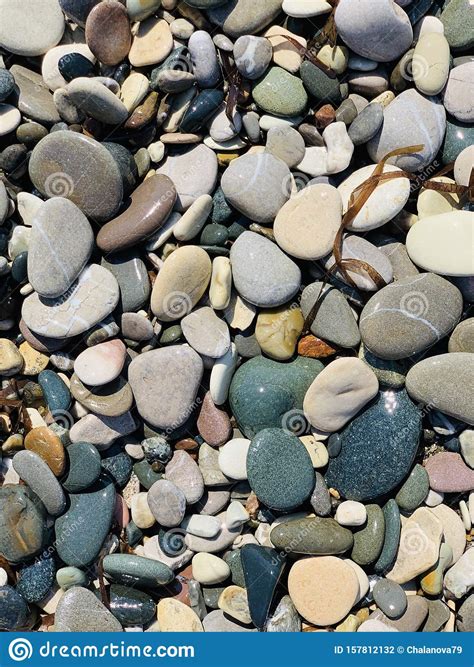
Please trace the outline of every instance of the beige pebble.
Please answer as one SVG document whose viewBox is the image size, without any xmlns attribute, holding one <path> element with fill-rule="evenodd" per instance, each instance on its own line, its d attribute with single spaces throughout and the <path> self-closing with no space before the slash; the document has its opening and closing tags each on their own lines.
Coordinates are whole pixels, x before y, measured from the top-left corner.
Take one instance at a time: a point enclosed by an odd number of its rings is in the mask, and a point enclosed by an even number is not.
<svg viewBox="0 0 474 667">
<path fill-rule="evenodd" d="M 149 145 L 147 148 L 151 161 L 155 163 L 159 163 L 163 159 L 165 152 L 165 145 L 160 140 Z"/>
<path fill-rule="evenodd" d="M 349 54 L 347 47 L 337 46 L 332 47 L 328 44 L 322 47 L 317 54 L 317 59 L 320 61 L 337 74 L 342 74 L 347 69 Z"/>
<path fill-rule="evenodd" d="M 381 93 L 372 100 L 371 101 L 372 104 L 377 103 L 381 105 L 381 106 L 385 108 L 386 107 L 395 99 L 395 95 L 392 91 L 388 90 Z"/>
<path fill-rule="evenodd" d="M 142 101 L 149 91 L 149 82 L 146 76 L 137 72 L 132 72 L 125 80 L 121 87 L 120 98 L 123 103 L 129 112 L 133 111 Z"/>
<path fill-rule="evenodd" d="M 194 555 L 192 559 L 192 574 L 194 579 L 203 585 L 209 586 L 218 584 L 226 580 L 230 575 L 230 569 L 227 563 L 221 558 L 212 554 L 202 552 Z"/>
<path fill-rule="evenodd" d="M 361 503 L 356 501 L 348 500 L 341 503 L 337 508 L 335 516 L 335 520 L 342 526 L 361 526 L 366 522 L 367 516 L 367 512 L 365 506 Z"/>
<path fill-rule="evenodd" d="M 188 606 L 178 600 L 171 598 L 162 598 L 158 604 L 157 609 L 157 619 L 161 632 L 203 632 L 203 626 L 197 614 Z"/>
<path fill-rule="evenodd" d="M 232 280 L 232 276 L 230 259 L 226 257 L 216 257 L 213 261 L 210 287 L 209 292 L 209 296 L 211 305 L 214 310 L 225 310 L 229 304 L 231 296 Z"/>
<path fill-rule="evenodd" d="M 443 192 L 421 187 L 417 201 L 417 211 L 419 219 L 444 213 L 448 213 L 452 211 L 460 208 L 458 195 L 454 193 Z M 435 179 L 438 182 L 450 184 L 455 184 L 455 181 L 448 177 L 442 176 Z"/>
<path fill-rule="evenodd" d="M 17 128 L 21 121 L 21 115 L 19 110 L 15 107 L 11 105 L 2 103 L 0 106 L 0 136 L 6 135 L 12 132 Z"/>
<path fill-rule="evenodd" d="M 132 66 L 137 67 L 142 67 L 161 63 L 169 54 L 173 47 L 173 38 L 168 23 L 164 20 L 153 17 L 151 17 L 139 23 L 138 29 L 133 38 L 132 45 L 129 54 L 129 60 Z"/>
<path fill-rule="evenodd" d="M 218 601 L 218 607 L 227 614 L 233 618 L 245 624 L 251 623 L 251 618 L 249 609 L 246 589 L 234 585 L 232 585 L 225 588 L 221 594 Z"/>
<path fill-rule="evenodd" d="M 23 357 L 18 349 L 12 341 L 8 339 L 0 338 L 0 374 L 4 376 L 11 376 L 17 374 L 21 369 L 23 367 L 24 361 Z"/>
<path fill-rule="evenodd" d="M 212 196 L 205 194 L 200 196 L 196 199 L 182 216 L 175 226 L 173 232 L 175 238 L 179 241 L 189 241 L 198 235 L 209 216 L 212 209 Z"/>
<path fill-rule="evenodd" d="M 422 93 L 430 96 L 439 94 L 444 87 L 447 81 L 449 73 L 450 57 L 450 47 L 444 34 L 434 33 L 426 33 L 421 35 L 415 47 L 412 61 L 412 65 L 414 82 L 418 90 Z"/>
<path fill-rule="evenodd" d="M 35 349 L 25 340 L 19 347 L 19 351 L 24 360 L 24 365 L 22 371 L 22 375 L 36 375 L 46 368 L 49 362 L 49 357 L 46 355 L 41 353 Z"/>
<path fill-rule="evenodd" d="M 319 441 L 312 435 L 300 436 L 300 440 L 305 447 L 311 459 L 314 468 L 317 469 L 325 467 L 328 463 L 329 457 L 327 449 L 323 442 Z"/>
<path fill-rule="evenodd" d="M 257 318 L 255 334 L 263 353 L 273 359 L 280 361 L 284 361 L 289 359 L 294 355 L 296 344 L 302 332 L 304 324 L 304 319 L 301 311 L 299 307 L 287 306 L 277 308 L 260 312 Z"/>
<path fill-rule="evenodd" d="M 247 329 L 252 323 L 256 316 L 256 307 L 245 300 L 234 290 L 232 292 L 229 304 L 224 311 L 224 317 L 231 328 L 243 331 Z"/>
<path fill-rule="evenodd" d="M 147 492 L 141 492 L 132 497 L 131 502 L 131 513 L 132 519 L 139 529 L 146 529 L 152 527 L 156 521 L 149 507 L 147 499 Z"/>
<path fill-rule="evenodd" d="M 273 62 L 277 65 L 290 72 L 294 73 L 298 72 L 302 62 L 302 56 L 298 48 L 284 37 L 289 36 L 295 40 L 305 49 L 307 45 L 306 39 L 289 31 L 282 27 L 276 25 L 271 27 L 265 32 L 263 36 L 268 38 L 273 48 Z"/>
</svg>

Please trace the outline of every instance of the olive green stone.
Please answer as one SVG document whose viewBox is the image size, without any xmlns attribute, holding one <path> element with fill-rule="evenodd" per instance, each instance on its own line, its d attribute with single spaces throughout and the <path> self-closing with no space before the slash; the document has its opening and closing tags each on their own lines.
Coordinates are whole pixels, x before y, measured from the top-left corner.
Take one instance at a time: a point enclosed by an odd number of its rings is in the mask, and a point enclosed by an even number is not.
<svg viewBox="0 0 474 667">
<path fill-rule="evenodd" d="M 474 43 L 473 20 L 473 9 L 471 0 L 451 0 L 446 5 L 440 17 L 440 19 L 444 26 L 444 34 L 449 44 L 452 49 L 469 49 Z"/>
<path fill-rule="evenodd" d="M 401 509 L 409 512 L 413 511 L 422 504 L 429 492 L 429 476 L 424 467 L 419 464 L 416 464 L 407 479 L 398 492 L 395 498 L 398 505 Z"/>
<path fill-rule="evenodd" d="M 237 586 L 244 587 L 246 586 L 245 581 L 243 569 L 241 559 L 241 549 L 237 549 L 227 552 L 224 556 L 224 560 L 227 564 L 231 571 L 231 575 L 232 583 Z"/>
<path fill-rule="evenodd" d="M 353 546 L 353 536 L 351 531 L 341 526 L 333 518 L 321 518 L 317 517 L 293 520 L 282 523 L 274 527 L 270 534 L 270 539 L 275 548 L 290 553 L 310 555 L 331 555 L 344 553 Z"/>
<path fill-rule="evenodd" d="M 383 547 L 385 530 L 385 521 L 383 512 L 380 506 L 374 504 L 366 505 L 367 515 L 367 521 L 365 527 L 354 534 L 354 545 L 351 554 L 351 559 L 358 564 L 362 566 L 368 565 L 375 561 L 379 557 Z"/>
<path fill-rule="evenodd" d="M 310 94 L 318 100 L 323 100 L 336 106 L 341 102 L 341 93 L 338 79 L 330 77 L 318 67 L 306 59 L 300 67 L 300 75 L 305 87 Z"/>
<path fill-rule="evenodd" d="M 14 485 L 5 485 L 0 490 L 0 555 L 12 564 L 28 560 L 37 554 L 47 545 L 48 533 L 46 521 L 46 509 L 37 495 L 26 486 Z"/>
<path fill-rule="evenodd" d="M 253 89 L 253 98 L 255 103 L 264 111 L 271 114 L 284 117 L 299 115 L 305 108 L 308 101 L 308 96 L 300 79 L 282 68 L 278 67 L 271 67 L 267 72 L 256 84 Z"/>
<path fill-rule="evenodd" d="M 142 486 L 146 489 L 150 489 L 153 484 L 158 481 L 162 478 L 162 474 L 154 471 L 151 465 L 145 459 L 138 462 L 133 466 L 133 471 L 138 478 Z"/>
</svg>

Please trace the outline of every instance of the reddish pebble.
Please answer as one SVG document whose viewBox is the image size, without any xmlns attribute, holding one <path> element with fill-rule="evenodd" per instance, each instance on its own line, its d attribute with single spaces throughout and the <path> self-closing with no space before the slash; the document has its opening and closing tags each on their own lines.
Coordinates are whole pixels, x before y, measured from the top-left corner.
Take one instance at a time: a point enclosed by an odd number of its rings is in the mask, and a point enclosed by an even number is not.
<svg viewBox="0 0 474 667">
<path fill-rule="evenodd" d="M 200 414 L 197 423 L 199 433 L 204 440 L 210 445 L 216 447 L 223 445 L 230 439 L 232 433 L 232 429 L 229 417 L 226 412 L 218 408 L 214 403 L 209 392 L 207 392 L 202 403 Z"/>
<path fill-rule="evenodd" d="M 298 355 L 306 357 L 317 358 L 325 358 L 336 354 L 336 350 L 320 339 L 312 335 L 308 335 L 300 340 L 298 344 Z"/>
<path fill-rule="evenodd" d="M 123 529 L 127 526 L 130 521 L 130 513 L 125 501 L 121 495 L 117 494 L 115 503 L 114 516 L 116 522 L 121 529 Z"/>
<path fill-rule="evenodd" d="M 459 493 L 474 490 L 474 470 L 468 467 L 464 462 L 460 454 L 451 452 L 442 452 L 430 457 L 424 465 L 429 476 L 430 487 L 435 491 L 447 493 Z"/>
<path fill-rule="evenodd" d="M 103 0 L 92 9 L 87 18 L 85 29 L 86 44 L 99 61 L 105 65 L 117 65 L 127 57 L 131 46 L 131 32 L 129 19 L 125 6 L 116 0 Z"/>
</svg>

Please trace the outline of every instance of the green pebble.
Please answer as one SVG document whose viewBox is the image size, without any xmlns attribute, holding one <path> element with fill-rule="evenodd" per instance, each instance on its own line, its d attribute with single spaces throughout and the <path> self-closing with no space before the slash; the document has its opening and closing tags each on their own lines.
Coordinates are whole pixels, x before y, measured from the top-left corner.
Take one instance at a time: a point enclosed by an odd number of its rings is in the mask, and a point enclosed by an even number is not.
<svg viewBox="0 0 474 667">
<path fill-rule="evenodd" d="M 207 246 L 224 246 L 228 239 L 229 235 L 229 231 L 225 226 L 218 224 L 213 223 L 204 227 L 201 233 L 200 238 L 200 245 Z"/>
<path fill-rule="evenodd" d="M 359 358 L 366 362 L 376 376 L 382 386 L 397 389 L 404 387 L 406 374 L 408 370 L 407 364 L 404 360 L 396 361 L 384 360 L 374 355 L 361 343 L 359 354 Z"/>
<path fill-rule="evenodd" d="M 175 343 L 182 338 L 182 331 L 180 325 L 172 325 L 164 330 L 159 340 L 161 346 L 176 344 Z"/>
<path fill-rule="evenodd" d="M 456 120 L 451 116 L 446 123 L 446 131 L 442 153 L 442 161 L 445 165 L 456 160 L 457 157 L 465 148 L 474 144 L 474 124 L 466 124 Z"/>
<path fill-rule="evenodd" d="M 88 577 L 83 571 L 78 568 L 73 566 L 63 567 L 56 572 L 56 582 L 64 591 L 75 586 L 87 587 L 88 583 Z"/>
<path fill-rule="evenodd" d="M 271 541 L 275 548 L 290 553 L 309 555 L 332 555 L 344 553 L 352 547 L 354 542 L 352 532 L 339 524 L 333 518 L 322 518 L 317 517 L 292 520 L 279 524 L 272 529 L 270 536 Z"/>
<path fill-rule="evenodd" d="M 244 587 L 246 586 L 245 581 L 241 558 L 241 549 L 237 549 L 227 552 L 224 556 L 224 560 L 227 564 L 231 571 L 231 575 L 232 583 L 237 586 Z"/>
<path fill-rule="evenodd" d="M 468 49 L 474 45 L 474 35 L 473 10 L 471 0 L 451 0 L 445 6 L 444 10 L 441 14 L 440 19 L 444 26 L 444 33 L 451 49 Z"/>
<path fill-rule="evenodd" d="M 380 555 L 374 566 L 375 573 L 383 574 L 391 569 L 397 555 L 400 538 L 401 526 L 400 513 L 397 502 L 392 498 L 387 501 L 383 508 L 383 514 L 385 522 L 385 533 L 383 547 Z"/>
<path fill-rule="evenodd" d="M 216 190 L 213 196 L 213 201 L 212 206 L 211 217 L 212 223 L 219 224 L 224 224 L 229 221 L 233 214 L 233 210 L 226 201 L 222 188 L 219 186 Z"/>
<path fill-rule="evenodd" d="M 141 484 L 145 489 L 149 490 L 154 483 L 162 478 L 162 474 L 154 471 L 151 466 L 146 460 L 143 460 L 138 462 L 133 465 L 133 471 L 138 478 Z"/>
<path fill-rule="evenodd" d="M 429 492 L 429 476 L 424 467 L 416 463 L 408 478 L 404 483 L 396 495 L 395 499 L 400 509 L 408 512 L 412 512 L 422 504 Z"/>
<path fill-rule="evenodd" d="M 255 85 L 253 89 L 253 98 L 255 103 L 264 111 L 273 115 L 287 117 L 296 116 L 303 112 L 308 102 L 308 97 L 301 80 L 282 68 L 278 67 L 271 67 L 266 73 Z"/>
<path fill-rule="evenodd" d="M 367 515 L 367 521 L 365 527 L 354 533 L 354 545 L 351 554 L 351 559 L 358 564 L 362 566 L 369 565 L 378 559 L 382 550 L 384 542 L 385 526 L 385 521 L 383 512 L 380 506 L 375 504 L 366 505 Z"/>
<path fill-rule="evenodd" d="M 101 470 L 101 458 L 99 453 L 95 446 L 89 443 L 84 442 L 72 443 L 67 447 L 66 452 L 68 460 L 68 471 L 66 477 L 62 482 L 63 487 L 71 493 L 77 493 L 93 485 L 99 477 Z"/>
<path fill-rule="evenodd" d="M 167 565 L 161 562 L 144 557 L 128 554 L 111 554 L 106 556 L 103 561 L 103 565 L 104 573 L 114 582 L 129 586 L 149 587 L 153 589 L 171 582 L 174 578 L 174 573 Z"/>
<path fill-rule="evenodd" d="M 300 75 L 304 85 L 310 94 L 318 100 L 323 100 L 336 106 L 339 105 L 342 99 L 339 81 L 337 78 L 331 78 L 315 65 L 308 60 L 305 60 L 300 67 Z"/>
</svg>

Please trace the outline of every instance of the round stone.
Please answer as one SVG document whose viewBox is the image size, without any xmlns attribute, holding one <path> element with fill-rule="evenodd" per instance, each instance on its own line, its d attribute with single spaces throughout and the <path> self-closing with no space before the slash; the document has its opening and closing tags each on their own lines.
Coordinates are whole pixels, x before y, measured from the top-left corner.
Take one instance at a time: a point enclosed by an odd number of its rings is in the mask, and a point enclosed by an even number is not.
<svg viewBox="0 0 474 667">
<path fill-rule="evenodd" d="M 299 507 L 310 495 L 314 486 L 314 473 L 311 459 L 304 446 L 297 437 L 280 429 L 264 429 L 255 436 L 251 442 L 247 457 L 247 472 L 250 486 L 260 500 L 269 507 L 281 511 L 288 511 Z"/>
<path fill-rule="evenodd" d="M 203 474 L 193 458 L 184 449 L 175 451 L 171 460 L 166 466 L 165 472 L 166 479 L 174 483 L 184 494 L 188 504 L 194 504 L 201 500 L 204 490 Z"/>
<path fill-rule="evenodd" d="M 223 320 L 219 319 L 212 308 L 208 307 L 204 307 L 195 311 L 184 317 L 181 323 L 183 334 L 187 341 L 199 354 L 214 358 L 222 357 L 226 353 L 230 346 L 230 337 L 227 325 Z"/>
<path fill-rule="evenodd" d="M 287 166 L 283 161 L 269 153 L 247 154 L 232 161 L 222 177 L 221 186 L 226 199 L 232 206 L 255 222 L 267 224 L 272 223 L 281 208 L 289 198 L 291 191 L 291 174 Z M 261 197 L 262 192 L 266 193 L 265 199 Z"/>
<path fill-rule="evenodd" d="M 126 349 L 122 341 L 118 340 L 107 341 L 88 348 L 79 354 L 74 363 L 74 370 L 79 379 L 85 384 L 93 386 L 99 386 L 104 385 L 116 379 L 120 374 L 125 363 Z"/>
<path fill-rule="evenodd" d="M 101 470 L 101 459 L 98 450 L 91 444 L 84 442 L 77 442 L 69 445 L 66 450 L 67 459 L 69 464 L 66 476 L 62 481 L 63 486 L 69 493 L 77 493 L 90 487 L 98 480 Z"/>
<path fill-rule="evenodd" d="M 21 114 L 19 110 L 15 107 L 11 105 L 7 104 L 0 104 L 0 136 L 4 136 L 9 134 L 15 130 L 20 124 L 21 120 Z"/>
<path fill-rule="evenodd" d="M 239 480 L 247 480 L 247 456 L 251 441 L 244 438 L 235 438 L 226 443 L 219 451 L 219 456 L 218 463 L 223 474 L 232 479 Z"/>
<path fill-rule="evenodd" d="M 71 200 L 85 215 L 100 222 L 110 219 L 116 212 L 122 200 L 123 191 L 122 180 L 117 164 L 111 154 L 98 142 L 82 134 L 60 130 L 48 135 L 35 146 L 29 160 L 29 171 L 32 182 L 39 191 L 47 197 L 64 197 Z"/>
<path fill-rule="evenodd" d="M 203 632 L 203 626 L 197 614 L 191 607 L 176 599 L 172 598 L 162 598 L 157 605 L 157 616 L 160 632 Z"/>
<path fill-rule="evenodd" d="M 211 554 L 202 552 L 195 555 L 192 560 L 192 575 L 195 580 L 206 586 L 213 585 L 224 582 L 230 575 L 230 569 L 228 565 L 223 559 Z"/>
<path fill-rule="evenodd" d="M 266 38 L 250 35 L 245 35 L 237 39 L 233 48 L 235 63 L 240 73 L 247 79 L 254 80 L 262 76 L 265 72 L 272 58 L 272 45 Z"/>
<path fill-rule="evenodd" d="M 375 136 L 383 122 L 383 108 L 381 104 L 376 103 L 369 104 L 358 114 L 350 125 L 348 132 L 350 138 L 355 146 L 361 145 L 366 143 Z"/>
<path fill-rule="evenodd" d="M 361 526 L 367 521 L 367 512 L 366 508 L 363 504 L 356 501 L 347 500 L 338 505 L 335 516 L 335 520 L 341 525 L 346 526 Z"/>
<path fill-rule="evenodd" d="M 407 597 L 405 592 L 401 586 L 395 582 L 388 579 L 381 579 L 376 582 L 372 592 L 374 601 L 382 612 L 387 616 L 395 619 L 401 616 L 406 611 L 407 605 Z"/>
<path fill-rule="evenodd" d="M 359 584 L 357 576 L 353 568 L 341 559 L 333 556 L 324 556 L 316 558 L 309 558 L 298 561 L 291 567 L 288 579 L 288 588 L 291 599 L 297 610 L 308 622 L 318 626 L 334 625 L 343 619 L 347 615 L 357 599 L 359 592 Z"/>
<path fill-rule="evenodd" d="M 89 14 L 86 21 L 85 34 L 87 45 L 99 61 L 105 65 L 117 65 L 127 57 L 131 44 L 131 34 L 129 18 L 125 6 L 116 0 L 103 0 L 94 7 Z"/>
<path fill-rule="evenodd" d="M 293 128 L 289 127 L 274 127 L 269 130 L 267 134 L 266 151 L 285 162 L 290 169 L 295 167 L 303 160 L 305 153 L 305 147 L 304 140 L 300 133 Z"/>
<path fill-rule="evenodd" d="M 447 111 L 458 120 L 463 122 L 470 123 L 474 122 L 473 100 L 474 102 L 474 87 L 472 83 L 474 74 L 474 63 L 467 62 L 454 68 L 450 71 L 447 85 L 444 94 L 444 105 Z"/>
<path fill-rule="evenodd" d="M 38 56 L 43 54 L 56 45 L 62 38 L 65 26 L 64 16 L 58 2 L 54 0 L 26 0 L 22 4 L 12 3 L 7 0 L 0 0 L 0 11 L 2 18 L 0 29 L 0 43 L 2 47 L 11 53 L 27 57 Z"/>
<path fill-rule="evenodd" d="M 265 113 L 269 113 L 276 116 L 289 117 L 298 115 L 304 111 L 308 101 L 308 97 L 301 79 L 291 74 L 284 69 L 279 67 L 271 67 L 264 76 L 254 87 L 252 93 L 254 101 Z"/>
<path fill-rule="evenodd" d="M 182 491 L 175 485 L 171 482 L 163 479 L 154 483 L 148 492 L 147 499 L 149 507 L 153 515 L 160 525 L 167 527 L 171 527 L 178 526 L 184 518 L 186 507 L 186 499 Z"/>
</svg>

